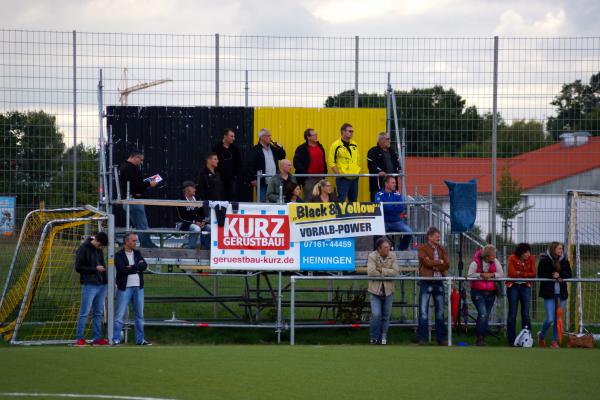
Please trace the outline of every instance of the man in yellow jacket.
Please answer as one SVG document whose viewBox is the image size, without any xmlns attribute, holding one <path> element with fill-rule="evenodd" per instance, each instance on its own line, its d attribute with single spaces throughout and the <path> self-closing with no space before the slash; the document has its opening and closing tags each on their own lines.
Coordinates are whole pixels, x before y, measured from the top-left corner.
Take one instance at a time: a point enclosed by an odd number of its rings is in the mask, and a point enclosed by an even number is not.
<svg viewBox="0 0 600 400">
<path fill-rule="evenodd" d="M 359 174 L 361 169 L 360 166 L 360 158 L 358 145 L 352 138 L 354 131 L 353 126 L 345 122 L 341 127 L 341 138 L 332 143 L 330 148 L 328 160 L 330 169 L 336 174 Z M 358 177 L 336 177 L 336 185 L 338 193 L 339 201 L 343 202 L 347 199 L 351 202 L 357 201 L 358 195 Z"/>
</svg>

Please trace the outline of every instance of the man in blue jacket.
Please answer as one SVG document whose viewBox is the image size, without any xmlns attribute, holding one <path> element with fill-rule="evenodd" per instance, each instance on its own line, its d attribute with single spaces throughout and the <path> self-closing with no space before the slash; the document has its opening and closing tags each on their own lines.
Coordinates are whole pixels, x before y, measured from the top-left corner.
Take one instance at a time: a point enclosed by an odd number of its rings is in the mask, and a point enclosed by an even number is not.
<svg viewBox="0 0 600 400">
<path fill-rule="evenodd" d="M 128 233 L 123 237 L 124 244 L 123 249 L 117 252 L 114 257 L 116 270 L 117 300 L 115 316 L 113 344 L 117 345 L 121 343 L 121 333 L 124 322 L 124 318 L 128 305 L 132 303 L 135 319 L 135 339 L 137 345 L 150 345 L 152 344 L 144 339 L 144 319 L 143 315 L 144 303 L 144 293 L 143 289 L 144 285 L 143 273 L 147 268 L 147 264 L 143 258 L 140 251 L 136 249 L 138 239 L 136 233 Z"/>
<path fill-rule="evenodd" d="M 385 226 L 386 232 L 403 232 L 408 234 L 402 235 L 398 250 L 407 250 L 413 237 L 408 233 L 413 233 L 410 227 L 404 223 L 402 216 L 405 209 L 405 204 L 383 204 Z M 384 188 L 375 194 L 375 202 L 405 202 L 403 195 L 396 191 L 396 178 L 392 176 L 386 176 L 384 179 Z"/>
</svg>

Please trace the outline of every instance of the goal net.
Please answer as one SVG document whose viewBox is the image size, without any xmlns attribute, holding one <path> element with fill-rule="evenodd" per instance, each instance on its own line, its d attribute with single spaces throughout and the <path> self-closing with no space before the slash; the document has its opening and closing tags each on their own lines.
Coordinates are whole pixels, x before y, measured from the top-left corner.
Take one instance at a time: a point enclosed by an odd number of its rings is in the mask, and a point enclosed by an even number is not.
<svg viewBox="0 0 600 400">
<path fill-rule="evenodd" d="M 69 341 L 74 337 L 80 299 L 79 275 L 74 271 L 74 254 L 85 237 L 106 226 L 106 217 L 90 208 L 69 208 L 71 209 L 37 210 L 28 214 L 23 224 L 0 299 L 0 335 L 14 343 L 47 343 Z"/>
<path fill-rule="evenodd" d="M 581 278 L 600 278 L 600 192 L 586 191 L 569 191 L 566 205 L 567 209 L 566 239 L 569 259 L 571 261 L 574 277 Z M 573 300 L 575 316 L 574 320 L 576 331 L 581 331 L 584 327 L 600 326 L 600 285 L 592 283 L 571 284 L 570 296 Z"/>
</svg>

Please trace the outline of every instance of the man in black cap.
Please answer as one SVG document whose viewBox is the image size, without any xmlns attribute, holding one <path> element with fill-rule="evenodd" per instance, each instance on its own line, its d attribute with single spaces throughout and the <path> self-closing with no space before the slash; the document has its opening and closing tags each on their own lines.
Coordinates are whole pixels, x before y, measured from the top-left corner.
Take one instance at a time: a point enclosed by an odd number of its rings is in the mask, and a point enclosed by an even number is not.
<svg viewBox="0 0 600 400">
<path fill-rule="evenodd" d="M 104 304 L 107 291 L 107 278 L 106 265 L 103 255 L 103 249 L 108 243 L 108 238 L 105 232 L 98 232 L 93 236 L 85 240 L 77 250 L 75 262 L 75 269 L 80 275 L 80 282 L 82 286 L 81 302 L 78 321 L 76 331 L 76 345 L 82 346 L 87 344 L 84 335 L 89 313 L 93 312 L 92 336 L 93 340 L 92 345 L 105 345 L 109 344 L 107 340 L 102 337 L 102 323 L 104 308 Z"/>
</svg>

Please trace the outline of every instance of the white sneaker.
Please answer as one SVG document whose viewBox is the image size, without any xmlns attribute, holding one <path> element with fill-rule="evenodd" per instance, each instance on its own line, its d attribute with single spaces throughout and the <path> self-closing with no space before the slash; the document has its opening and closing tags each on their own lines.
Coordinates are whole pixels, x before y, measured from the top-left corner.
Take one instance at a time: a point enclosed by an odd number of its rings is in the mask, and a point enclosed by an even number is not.
<svg viewBox="0 0 600 400">
<path fill-rule="evenodd" d="M 387 340 L 386 338 L 382 338 L 381 341 L 381 345 L 385 345 L 387 344 Z"/>
</svg>

